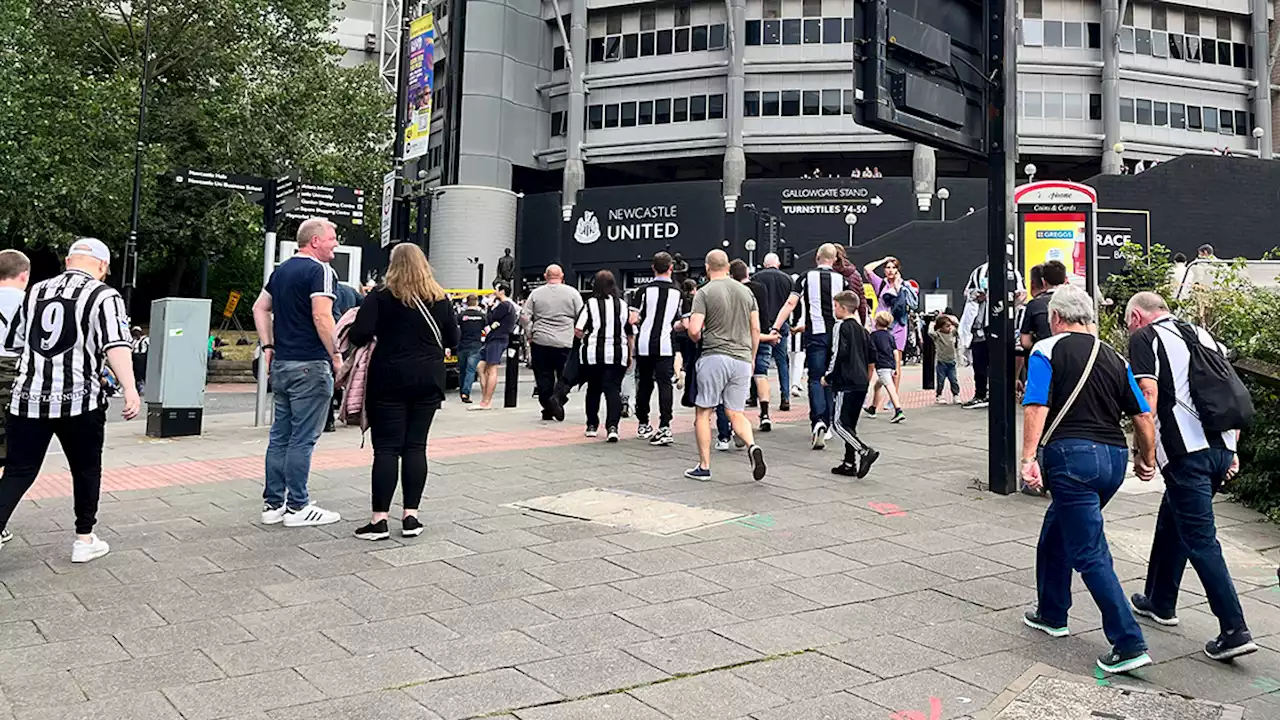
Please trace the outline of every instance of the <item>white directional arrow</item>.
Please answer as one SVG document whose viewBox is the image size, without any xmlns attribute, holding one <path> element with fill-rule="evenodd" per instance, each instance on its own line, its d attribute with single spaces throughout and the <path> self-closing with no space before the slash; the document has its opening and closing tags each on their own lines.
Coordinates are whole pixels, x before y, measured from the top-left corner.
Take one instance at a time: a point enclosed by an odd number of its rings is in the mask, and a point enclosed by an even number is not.
<svg viewBox="0 0 1280 720">
<path fill-rule="evenodd" d="M 870 200 L 871 204 L 876 205 L 874 206 L 879 206 L 883 203 L 883 199 L 877 195 Z"/>
</svg>

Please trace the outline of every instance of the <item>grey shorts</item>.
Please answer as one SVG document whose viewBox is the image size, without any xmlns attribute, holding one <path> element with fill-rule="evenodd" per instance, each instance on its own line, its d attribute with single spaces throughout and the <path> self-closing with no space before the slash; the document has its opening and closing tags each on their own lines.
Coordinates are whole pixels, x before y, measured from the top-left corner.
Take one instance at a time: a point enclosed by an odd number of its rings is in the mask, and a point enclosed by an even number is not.
<svg viewBox="0 0 1280 720">
<path fill-rule="evenodd" d="M 697 396 L 695 405 L 700 408 L 712 408 L 723 404 L 727 410 L 740 412 L 744 410 L 752 378 L 753 364 L 748 362 L 723 355 L 708 355 L 698 359 L 696 371 Z"/>
<path fill-rule="evenodd" d="M 894 377 L 895 371 L 891 369 L 876 368 L 876 374 L 877 378 L 876 383 L 876 387 L 894 387 Z"/>
</svg>

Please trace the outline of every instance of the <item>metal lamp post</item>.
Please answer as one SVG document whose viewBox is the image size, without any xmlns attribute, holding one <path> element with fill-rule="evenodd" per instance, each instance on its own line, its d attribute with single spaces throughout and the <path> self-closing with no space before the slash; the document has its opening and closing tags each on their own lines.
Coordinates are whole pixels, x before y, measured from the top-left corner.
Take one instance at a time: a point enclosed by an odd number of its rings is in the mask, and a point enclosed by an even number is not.
<svg viewBox="0 0 1280 720">
<path fill-rule="evenodd" d="M 1029 183 L 1033 182 L 1038 169 L 1034 163 L 1030 163 L 1025 166 L 1024 170 L 1028 178 Z"/>
<path fill-rule="evenodd" d="M 858 220 L 857 215 L 851 212 L 845 215 L 845 221 L 848 227 L 848 246 L 852 248 L 854 244 L 854 229 Z"/>
<path fill-rule="evenodd" d="M 946 212 L 946 202 L 949 198 L 950 193 L 947 188 L 943 187 L 938 189 L 936 194 L 940 201 L 940 219 L 944 221 L 947 219 Z"/>
<path fill-rule="evenodd" d="M 123 297 L 126 307 L 126 312 L 132 316 L 132 295 L 137 282 L 137 242 L 140 217 L 140 204 L 146 111 L 149 83 L 151 48 L 152 2 L 146 4 L 142 66 L 140 82 L 140 95 L 135 152 L 134 172 L 131 205 L 130 229 L 124 253 L 123 284 Z"/>
<path fill-rule="evenodd" d="M 749 239 L 744 242 L 744 248 L 748 253 L 748 263 L 750 267 L 755 268 L 755 255 L 754 255 L 757 245 L 756 241 L 753 239 Z"/>
</svg>

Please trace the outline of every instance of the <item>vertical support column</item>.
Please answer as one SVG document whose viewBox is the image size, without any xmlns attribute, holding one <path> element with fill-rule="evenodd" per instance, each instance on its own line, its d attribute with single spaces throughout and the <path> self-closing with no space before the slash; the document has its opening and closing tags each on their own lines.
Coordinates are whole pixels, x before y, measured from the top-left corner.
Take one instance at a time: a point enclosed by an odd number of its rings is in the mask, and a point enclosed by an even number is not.
<svg viewBox="0 0 1280 720">
<path fill-rule="evenodd" d="M 1267 0 L 1251 0 L 1252 42 L 1252 52 L 1254 60 L 1254 79 L 1258 82 L 1254 92 L 1254 112 L 1256 127 L 1262 129 L 1262 136 L 1258 139 L 1260 159 L 1272 159 L 1273 155 L 1274 139 L 1272 135 L 1271 68 L 1271 53 L 1267 13 L 1268 5 Z"/>
<path fill-rule="evenodd" d="M 918 209 L 922 212 L 927 212 L 931 207 L 932 201 L 936 188 L 937 173 L 936 168 L 936 149 L 922 144 L 916 143 L 913 150 L 913 184 L 916 195 Z"/>
<path fill-rule="evenodd" d="M 1001 494 L 1012 494 L 1017 488 L 1016 419 L 1014 402 L 1013 294 L 1016 290 L 1012 276 L 1013 261 L 1009 219 L 1016 154 L 1016 99 L 1015 85 L 1016 69 L 1013 26 L 1015 0 L 992 0 L 987 5 L 988 54 L 994 79 L 989 110 L 988 201 L 988 295 L 989 323 L 985 339 L 990 360 L 988 398 L 989 490 Z"/>
<path fill-rule="evenodd" d="M 1102 0 L 1102 48 L 1103 61 L 1102 84 L 1102 107 L 1104 134 L 1102 161 L 1101 169 L 1104 174 L 1120 174 L 1122 166 L 1120 154 L 1116 152 L 1115 147 L 1121 140 L 1119 109 L 1119 54 L 1120 4 L 1119 0 Z"/>
<path fill-rule="evenodd" d="M 579 193 L 585 186 L 585 169 L 582 154 L 585 132 L 585 75 L 588 55 L 587 20 L 588 13 L 586 0 L 574 0 L 571 4 L 569 63 L 570 86 L 566 138 L 566 159 L 563 171 L 562 197 L 563 219 L 565 223 L 569 221 Z"/>
<path fill-rule="evenodd" d="M 731 213 L 735 211 L 745 177 L 746 169 L 743 133 L 743 110 L 742 101 L 745 85 L 744 72 L 745 0 L 725 0 L 730 58 L 728 69 L 726 106 L 727 138 L 723 169 L 723 189 L 726 211 Z"/>
</svg>

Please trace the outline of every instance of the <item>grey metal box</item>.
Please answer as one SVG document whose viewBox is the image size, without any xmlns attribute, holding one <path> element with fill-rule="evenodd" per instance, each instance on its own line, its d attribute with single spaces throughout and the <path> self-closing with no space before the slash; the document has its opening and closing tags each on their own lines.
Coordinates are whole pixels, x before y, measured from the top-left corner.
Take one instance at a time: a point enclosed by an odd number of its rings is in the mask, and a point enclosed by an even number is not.
<svg viewBox="0 0 1280 720">
<path fill-rule="evenodd" d="M 147 366 L 146 403 L 166 408 L 202 408 L 207 374 L 211 303 L 210 299 L 178 298 L 165 298 L 152 301 L 150 343 Z"/>
</svg>

